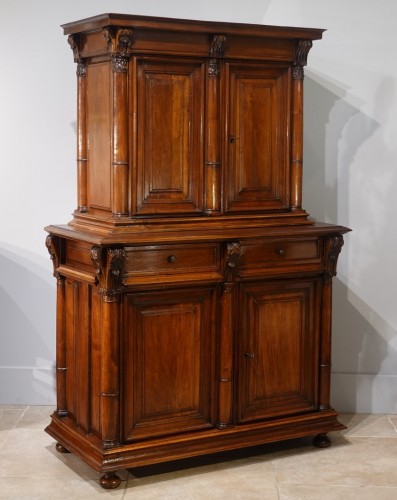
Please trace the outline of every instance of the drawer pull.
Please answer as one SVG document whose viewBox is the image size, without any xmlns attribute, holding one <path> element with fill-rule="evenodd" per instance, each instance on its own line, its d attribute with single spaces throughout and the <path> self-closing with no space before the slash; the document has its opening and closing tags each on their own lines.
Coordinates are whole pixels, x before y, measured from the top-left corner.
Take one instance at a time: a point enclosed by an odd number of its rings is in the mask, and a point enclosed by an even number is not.
<svg viewBox="0 0 397 500">
<path fill-rule="evenodd" d="M 281 248 L 280 248 L 276 250 L 276 252 L 279 256 L 284 257 L 285 255 L 285 250 Z"/>
<path fill-rule="evenodd" d="M 167 261 L 170 263 L 175 263 L 177 259 L 175 255 L 171 255 L 167 257 Z"/>
<path fill-rule="evenodd" d="M 255 356 L 254 353 L 246 352 L 245 351 L 244 356 L 247 358 L 254 359 Z"/>
</svg>

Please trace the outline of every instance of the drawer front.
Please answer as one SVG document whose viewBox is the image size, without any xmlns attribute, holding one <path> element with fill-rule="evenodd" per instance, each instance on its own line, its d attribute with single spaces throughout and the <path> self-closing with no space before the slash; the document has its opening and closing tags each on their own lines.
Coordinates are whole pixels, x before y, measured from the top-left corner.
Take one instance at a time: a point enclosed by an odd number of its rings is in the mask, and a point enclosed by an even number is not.
<svg viewBox="0 0 397 500">
<path fill-rule="evenodd" d="M 240 262 L 240 270 L 244 272 L 246 270 L 262 268 L 270 268 L 286 266 L 289 270 L 293 266 L 298 266 L 307 265 L 317 268 L 321 266 L 321 251 L 320 240 L 315 239 L 295 240 L 278 240 L 258 241 L 242 245 L 242 254 Z"/>
<path fill-rule="evenodd" d="M 220 256 L 218 244 L 188 245 L 168 245 L 133 247 L 126 248 L 126 255 L 125 274 L 128 276 L 156 275 L 187 274 L 219 272 L 220 268 Z"/>
</svg>

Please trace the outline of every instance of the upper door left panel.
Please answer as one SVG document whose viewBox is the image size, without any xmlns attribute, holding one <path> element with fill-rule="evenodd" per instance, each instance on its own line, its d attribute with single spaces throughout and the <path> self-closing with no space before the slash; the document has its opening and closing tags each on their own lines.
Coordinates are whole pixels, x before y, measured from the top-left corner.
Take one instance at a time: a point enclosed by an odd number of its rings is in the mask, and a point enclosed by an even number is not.
<svg viewBox="0 0 397 500">
<path fill-rule="evenodd" d="M 132 105 L 137 127 L 137 148 L 132 147 L 135 169 L 133 177 L 133 187 L 132 212 L 136 215 L 151 215 L 197 214 L 203 211 L 203 140 L 204 96 L 204 63 L 200 61 L 175 61 L 171 59 L 145 59 L 135 61 L 137 105 Z"/>
</svg>

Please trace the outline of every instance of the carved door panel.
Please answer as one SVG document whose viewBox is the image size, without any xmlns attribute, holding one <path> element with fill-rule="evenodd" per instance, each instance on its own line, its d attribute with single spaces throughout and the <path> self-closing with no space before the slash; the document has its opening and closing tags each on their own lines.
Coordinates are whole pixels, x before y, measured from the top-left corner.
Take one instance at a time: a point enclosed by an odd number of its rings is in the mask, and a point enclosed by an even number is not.
<svg viewBox="0 0 397 500">
<path fill-rule="evenodd" d="M 137 151 L 136 190 L 136 199 L 133 203 L 133 212 L 137 215 L 172 214 L 190 214 L 202 211 L 203 169 L 203 140 L 202 123 L 204 112 L 204 63 L 200 61 L 183 61 L 142 59 L 136 65 L 137 77 L 137 148 L 131 147 L 131 151 Z"/>
<path fill-rule="evenodd" d="M 240 289 L 241 310 L 240 319 L 239 374 L 239 389 L 238 418 L 240 422 L 308 411 L 315 409 L 317 404 L 318 375 L 319 367 L 319 280 L 313 279 L 277 283 L 241 284 Z"/>
<path fill-rule="evenodd" d="M 282 64 L 276 66 L 247 63 L 227 64 L 229 88 L 228 155 L 227 153 L 226 208 L 228 212 L 264 211 L 287 210 L 289 203 L 289 176 L 290 82 L 290 69 Z"/>
<path fill-rule="evenodd" d="M 124 347 L 124 439 L 129 440 L 205 428 L 213 426 L 214 358 L 215 345 L 214 314 L 214 289 L 204 288 L 129 294 L 125 297 Z"/>
</svg>

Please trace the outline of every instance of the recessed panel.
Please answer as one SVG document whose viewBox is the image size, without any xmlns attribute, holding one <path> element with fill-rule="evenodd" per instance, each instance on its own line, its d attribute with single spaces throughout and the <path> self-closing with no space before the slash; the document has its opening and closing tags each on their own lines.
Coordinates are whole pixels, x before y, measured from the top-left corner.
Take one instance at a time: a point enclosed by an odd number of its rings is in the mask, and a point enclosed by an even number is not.
<svg viewBox="0 0 397 500">
<path fill-rule="evenodd" d="M 136 206 L 135 210 L 137 214 L 153 214 L 196 213 L 202 210 L 202 146 L 203 90 L 202 86 L 203 72 L 203 64 L 162 62 L 145 62 L 138 65 L 138 88 L 139 102 L 137 111 L 138 121 L 137 184 Z"/>
<path fill-rule="evenodd" d="M 263 65 L 229 65 L 229 105 L 230 113 L 227 164 L 227 211 L 257 211 L 284 210 L 288 208 L 289 181 L 289 133 L 289 91 L 288 68 Z"/>
</svg>

